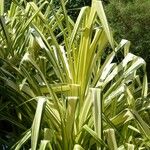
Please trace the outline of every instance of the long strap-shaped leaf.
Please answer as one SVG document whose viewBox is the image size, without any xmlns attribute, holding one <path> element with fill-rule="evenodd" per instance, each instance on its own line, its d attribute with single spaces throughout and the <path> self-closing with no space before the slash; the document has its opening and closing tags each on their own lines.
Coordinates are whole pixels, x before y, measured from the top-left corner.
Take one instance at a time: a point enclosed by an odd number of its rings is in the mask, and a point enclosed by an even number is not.
<svg viewBox="0 0 150 150">
<path fill-rule="evenodd" d="M 13 146 L 12 146 L 11 150 L 20 150 L 20 149 L 23 145 L 23 144 L 27 142 L 31 136 L 31 129 L 29 130 L 27 130 L 23 137 L 24 138 L 22 138 Z M 14 147 L 15 147 L 15 148 L 14 149 Z"/>
<path fill-rule="evenodd" d="M 101 139 L 96 135 L 98 134 L 86 125 L 84 125 L 83 128 L 85 130 L 90 134 L 95 141 L 99 146 L 103 146 L 107 148 L 108 148 L 108 145 Z"/>
<path fill-rule="evenodd" d="M 150 127 L 141 117 L 138 113 L 137 111 L 133 110 L 129 111 L 131 112 L 135 119 L 135 120 L 139 126 L 139 127 L 144 134 L 146 138 L 150 140 Z"/>
<path fill-rule="evenodd" d="M 0 3 L 0 15 L 1 17 L 4 13 L 4 0 L 1 0 Z"/>
<path fill-rule="evenodd" d="M 4 17 L 0 16 L 0 24 L 2 28 L 7 44 L 7 47 L 10 48 L 11 46 L 11 41 L 7 27 L 5 21 Z M 7 53 L 8 53 L 8 52 L 7 51 Z"/>
<path fill-rule="evenodd" d="M 41 121 L 42 117 L 42 113 L 44 108 L 44 103 L 46 102 L 45 98 L 39 97 L 38 102 L 38 103 L 34 119 L 31 132 L 31 150 L 36 150 L 37 148 L 38 136 L 39 134 Z"/>
<path fill-rule="evenodd" d="M 102 4 L 102 2 L 98 0 L 93 0 L 93 4 L 96 9 L 98 15 L 100 19 L 102 25 L 105 31 L 110 44 L 113 49 L 114 49 L 114 43 L 111 31 L 110 31 L 106 17 Z"/>
<path fill-rule="evenodd" d="M 98 138 L 102 139 L 102 134 L 103 130 L 102 125 L 102 90 L 100 89 L 93 88 L 91 92 L 92 93 L 93 107 L 94 124 L 94 127 L 97 134 Z M 100 150 L 101 150 L 101 148 L 98 144 L 97 149 Z"/>
<path fill-rule="evenodd" d="M 108 144 L 110 150 L 117 150 L 117 146 L 115 134 L 114 129 L 107 129 L 106 131 L 107 137 L 106 137 Z"/>
</svg>

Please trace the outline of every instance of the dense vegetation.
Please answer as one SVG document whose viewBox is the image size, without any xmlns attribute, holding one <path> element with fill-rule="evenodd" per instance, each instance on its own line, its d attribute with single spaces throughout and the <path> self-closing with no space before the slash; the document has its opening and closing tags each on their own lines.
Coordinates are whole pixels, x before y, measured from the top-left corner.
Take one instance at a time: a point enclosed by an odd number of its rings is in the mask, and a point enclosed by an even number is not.
<svg viewBox="0 0 150 150">
<path fill-rule="evenodd" d="M 127 39 L 132 42 L 131 43 L 131 51 L 135 54 L 143 58 L 147 63 L 147 71 L 150 72 L 150 31 L 150 2 L 149 0 L 102 0 L 103 4 L 104 4 L 107 17 L 116 40 L 119 42 L 122 39 Z M 81 7 L 86 5 L 90 5 L 91 1 L 92 0 L 79 0 L 73 1 L 69 1 L 67 9 L 68 9 L 68 13 L 70 14 L 73 19 L 77 16 L 79 11 L 78 8 L 82 8 Z"/>
<path fill-rule="evenodd" d="M 150 1 L 148 0 L 111 0 L 109 4 L 107 5 L 106 6 L 105 10 L 114 33 L 115 37 L 118 41 L 122 39 L 123 38 L 127 39 L 131 41 L 131 51 L 137 55 L 142 57 L 147 63 L 147 71 L 150 72 L 150 31 L 149 33 L 150 29 Z"/>
<path fill-rule="evenodd" d="M 149 149 L 150 145 L 150 116 L 148 90 L 146 68 L 146 64 L 143 59 L 129 52 L 130 42 L 126 40 L 122 40 L 118 43 L 114 40 L 103 9 L 101 1 L 93 0 L 91 7 L 82 7 L 77 18 L 72 20 L 66 10 L 67 4 L 62 0 L 59 1 L 61 7 L 56 7 L 56 3 L 50 2 L 44 0 L 28 2 L 19 0 L 12 2 L 8 11 L 4 15 L 3 2 L 1 0 L 0 11 L 0 105 L 0 149 L 16 149 L 47 150 L 90 150 L 95 149 L 99 150 L 106 149 L 116 150 L 129 149 Z"/>
<path fill-rule="evenodd" d="M 127 39 L 132 42 L 131 43 L 131 51 L 137 55 L 143 58 L 147 63 L 147 71 L 150 72 L 150 43 L 150 31 L 149 33 L 150 27 L 150 1 L 148 0 L 102 0 L 103 4 L 104 4 L 106 13 L 108 17 L 108 20 L 113 31 L 115 38 L 118 42 L 122 39 Z M 69 0 L 66 6 L 67 10 L 67 12 L 74 21 L 75 21 L 80 11 L 81 7 L 86 6 L 90 6 L 91 4 L 91 0 Z M 11 0 L 5 0 L 5 11 L 9 8 Z M 55 0 L 54 3 L 55 7 L 59 7 L 59 0 Z"/>
</svg>

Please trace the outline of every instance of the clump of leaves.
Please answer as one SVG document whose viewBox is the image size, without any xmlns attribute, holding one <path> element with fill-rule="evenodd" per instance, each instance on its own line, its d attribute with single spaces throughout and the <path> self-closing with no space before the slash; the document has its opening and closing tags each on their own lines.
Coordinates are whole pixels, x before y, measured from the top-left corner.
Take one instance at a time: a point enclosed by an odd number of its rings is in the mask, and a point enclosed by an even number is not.
<svg viewBox="0 0 150 150">
<path fill-rule="evenodd" d="M 141 58 L 129 53 L 129 48 L 130 42 L 126 40 L 122 40 L 118 45 L 113 39 L 102 5 L 102 1 L 93 0 L 91 7 L 83 7 L 75 23 L 68 15 L 65 7 L 66 3 L 62 0 L 60 0 L 61 7 L 57 9 L 53 7 L 53 4 L 42 0 L 37 3 L 33 2 L 13 2 L 7 15 L 1 17 L 1 37 L 2 45 L 0 57 L 1 64 L 0 73 L 0 80 L 3 84 L 0 88 L 3 99 L 1 110 L 5 120 L 11 122 L 14 129 L 10 135 L 17 142 L 12 146 L 7 137 L 6 144 L 10 149 L 31 148 L 32 150 L 41 149 L 61 149 L 67 150 L 74 149 L 104 149 L 147 148 L 149 145 L 150 129 L 147 121 L 149 117 L 142 119 L 142 117 L 148 109 L 147 96 L 147 85 L 146 66 L 145 61 Z M 14 117 L 8 114 L 10 107 L 6 107 L 8 101 L 14 109 Z M 122 58 L 116 62 L 115 56 L 123 49 L 124 54 Z M 138 70 L 142 70 L 144 74 L 143 78 L 139 78 Z M 21 133 L 19 141 L 17 137 Z M 106 56 L 107 49 L 109 51 Z"/>
</svg>

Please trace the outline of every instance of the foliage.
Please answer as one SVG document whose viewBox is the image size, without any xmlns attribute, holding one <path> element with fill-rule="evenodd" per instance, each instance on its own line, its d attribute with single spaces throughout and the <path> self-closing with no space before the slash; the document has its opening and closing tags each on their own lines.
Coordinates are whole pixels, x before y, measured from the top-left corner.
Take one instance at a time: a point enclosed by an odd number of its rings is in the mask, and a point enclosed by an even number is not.
<svg viewBox="0 0 150 150">
<path fill-rule="evenodd" d="M 84 6 L 91 6 L 91 0 L 79 0 L 73 1 L 75 0 L 72 0 L 68 1 L 68 2 L 66 6 L 66 10 L 67 8 L 68 13 L 74 21 L 75 20 L 76 20 L 77 17 L 79 13 L 81 8 Z"/>
<path fill-rule="evenodd" d="M 10 127 L 10 132 L 5 128 L 0 132 L 1 136 L 0 141 L 5 149 L 30 149 L 34 150 L 38 149 L 42 150 L 47 149 L 66 150 L 109 149 L 134 149 L 141 148 L 146 149 L 150 146 L 149 105 L 149 100 L 147 96 L 147 85 L 146 66 L 145 61 L 141 58 L 129 53 L 129 48 L 130 42 L 123 40 L 118 44 L 113 39 L 102 5 L 102 1 L 93 0 L 92 7 L 83 7 L 75 23 L 67 14 L 64 1 L 60 0 L 60 6 L 57 10 L 52 3 L 42 0 L 37 2 L 15 1 L 11 3 L 10 10 L 3 16 L 4 12 L 1 8 L 0 27 L 0 90 L 1 100 L 0 111 L 1 121 L 5 126 L 6 122 Z M 120 60 L 116 59 L 118 53 L 123 55 Z M 144 77 L 139 77 L 139 71 L 143 71 Z"/>
<path fill-rule="evenodd" d="M 149 40 L 150 34 L 149 35 L 150 25 L 150 1 L 148 0 L 126 0 L 128 1 L 120 0 L 111 0 L 109 4 L 105 6 L 106 13 L 108 16 L 108 22 L 109 20 L 111 26 L 114 31 L 115 36 L 118 41 L 123 38 L 130 40 L 132 44 L 131 45 L 131 51 L 145 59 L 148 64 L 147 71 L 150 72 L 149 67 L 150 69 L 150 61 L 149 63 L 150 57 L 150 38 Z"/>
</svg>

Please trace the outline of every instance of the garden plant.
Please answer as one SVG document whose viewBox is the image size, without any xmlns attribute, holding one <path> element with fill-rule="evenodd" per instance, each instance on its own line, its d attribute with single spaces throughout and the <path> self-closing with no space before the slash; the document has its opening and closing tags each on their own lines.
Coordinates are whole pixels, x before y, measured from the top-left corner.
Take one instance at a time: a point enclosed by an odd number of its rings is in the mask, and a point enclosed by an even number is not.
<svg viewBox="0 0 150 150">
<path fill-rule="evenodd" d="M 129 52 L 130 42 L 124 39 L 117 43 L 114 38 L 108 24 L 101 1 L 97 0 L 93 0 L 91 6 L 86 6 L 82 8 L 75 22 L 71 19 L 66 10 L 67 1 L 60 0 L 60 6 L 56 8 L 53 1 L 39 0 L 34 0 L 30 2 L 23 0 L 14 0 L 11 2 L 10 9 L 4 13 L 4 1 L 2 0 L 0 2 L 0 124 L 1 122 L 0 137 L 1 149 L 24 150 L 88 150 L 120 150 L 149 149 L 150 145 L 150 116 L 146 67 L 145 61 L 141 58 Z M 139 76 L 142 71 L 143 77 Z"/>
</svg>

